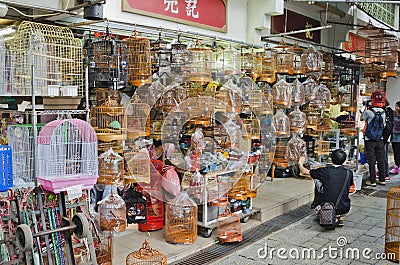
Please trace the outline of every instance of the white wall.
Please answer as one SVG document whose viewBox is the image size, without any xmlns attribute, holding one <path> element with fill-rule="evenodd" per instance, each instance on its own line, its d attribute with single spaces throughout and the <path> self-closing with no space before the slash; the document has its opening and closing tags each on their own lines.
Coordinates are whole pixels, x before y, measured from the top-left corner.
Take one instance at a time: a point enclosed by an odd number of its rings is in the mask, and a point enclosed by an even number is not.
<svg viewBox="0 0 400 265">
<path fill-rule="evenodd" d="M 247 0 L 228 0 L 228 7 L 227 20 L 228 29 L 227 33 L 223 33 L 215 31 L 203 29 L 183 24 L 140 15 L 122 11 L 122 0 L 113 0 L 111 1 L 107 1 L 104 7 L 104 17 L 116 21 L 128 22 L 132 24 L 145 25 L 167 29 L 193 32 L 197 32 L 200 34 L 204 34 L 218 37 L 222 37 L 234 40 L 246 42 L 247 11 Z M 140 0 L 145 1 L 147 0 Z"/>
<path fill-rule="evenodd" d="M 388 78 L 388 80 L 386 86 L 386 96 L 390 103 L 390 105 L 394 110 L 394 106 L 397 101 L 400 101 L 400 79 L 398 74 L 398 78 Z"/>
</svg>

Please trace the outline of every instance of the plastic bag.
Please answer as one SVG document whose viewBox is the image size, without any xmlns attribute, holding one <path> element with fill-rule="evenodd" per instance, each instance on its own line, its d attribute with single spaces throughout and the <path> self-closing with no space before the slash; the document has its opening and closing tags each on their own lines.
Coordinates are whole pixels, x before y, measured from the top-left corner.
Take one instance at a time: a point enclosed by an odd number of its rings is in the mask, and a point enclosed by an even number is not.
<svg viewBox="0 0 400 265">
<path fill-rule="evenodd" d="M 297 79 L 292 83 L 291 82 L 292 88 L 292 104 L 300 105 L 304 103 L 305 99 L 305 89 L 303 84 Z"/>
<path fill-rule="evenodd" d="M 292 95 L 292 88 L 284 79 L 280 79 L 272 88 L 272 93 L 274 101 L 274 106 L 277 107 L 286 108 L 290 107 L 291 103 Z"/>
<path fill-rule="evenodd" d="M 305 94 L 305 101 L 308 102 L 311 100 L 312 94 L 312 93 L 317 85 L 317 83 L 310 77 L 304 82 L 303 83 Z"/>
<path fill-rule="evenodd" d="M 198 170 L 196 170 L 193 174 L 190 180 L 190 183 L 188 193 L 191 198 L 194 199 L 200 203 L 203 202 L 205 184 L 204 177 L 200 174 Z"/>
<path fill-rule="evenodd" d="M 197 153 L 201 154 L 201 151 L 204 149 L 205 145 L 204 134 L 203 136 L 202 129 L 197 127 L 194 133 L 191 137 L 191 143 L 192 149 L 196 151 Z"/>
<path fill-rule="evenodd" d="M 289 137 L 290 135 L 290 121 L 289 119 L 282 110 L 283 109 L 278 109 L 276 114 L 273 117 L 273 122 L 276 132 L 276 137 Z"/>
<path fill-rule="evenodd" d="M 181 186 L 180 185 L 180 181 L 178 176 L 173 166 L 168 166 L 162 178 L 161 185 L 164 190 L 165 191 L 170 194 L 166 194 L 166 199 L 168 200 L 178 195 L 180 191 Z"/>
<path fill-rule="evenodd" d="M 288 143 L 289 153 L 289 157 L 291 161 L 297 161 L 301 158 L 299 157 L 307 157 L 306 142 L 301 139 L 296 133 Z"/>
<path fill-rule="evenodd" d="M 304 132 L 306 128 L 306 124 L 307 118 L 305 113 L 301 111 L 300 110 L 297 106 L 296 109 L 288 114 L 288 115 L 290 122 L 290 130 L 291 132 L 300 133 L 304 133 Z"/>
</svg>

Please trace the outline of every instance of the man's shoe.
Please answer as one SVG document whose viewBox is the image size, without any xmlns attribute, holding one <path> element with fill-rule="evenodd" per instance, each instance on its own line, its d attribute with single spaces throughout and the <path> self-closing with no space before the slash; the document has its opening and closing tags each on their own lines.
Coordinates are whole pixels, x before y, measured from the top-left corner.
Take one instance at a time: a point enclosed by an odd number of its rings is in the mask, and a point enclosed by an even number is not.
<svg viewBox="0 0 400 265">
<path fill-rule="evenodd" d="M 396 165 L 395 164 L 392 170 L 390 170 L 390 174 L 395 175 L 399 174 L 400 169 L 398 169 L 400 168 Z"/>
<path fill-rule="evenodd" d="M 376 181 L 376 184 L 382 185 L 386 185 L 386 182 L 384 181 L 378 181 L 380 180 Z"/>
<path fill-rule="evenodd" d="M 366 184 L 366 186 L 376 187 L 376 183 L 373 183 L 369 180 L 367 180 L 365 184 Z"/>
<path fill-rule="evenodd" d="M 385 179 L 386 183 L 387 182 L 391 180 L 390 176 L 386 176 Z M 376 178 L 377 182 L 379 180 L 379 176 L 377 176 Z"/>
<path fill-rule="evenodd" d="M 336 223 L 337 227 L 343 227 L 344 225 L 344 217 L 339 217 Z"/>
</svg>

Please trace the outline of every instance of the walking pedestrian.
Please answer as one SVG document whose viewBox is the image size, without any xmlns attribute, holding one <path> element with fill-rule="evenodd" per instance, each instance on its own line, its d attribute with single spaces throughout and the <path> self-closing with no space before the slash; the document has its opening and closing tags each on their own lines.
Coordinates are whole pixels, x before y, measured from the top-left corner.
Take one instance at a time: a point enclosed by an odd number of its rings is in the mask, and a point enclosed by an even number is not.
<svg viewBox="0 0 400 265">
<path fill-rule="evenodd" d="M 393 132 L 393 128 L 394 112 L 390 105 L 389 101 L 386 98 L 385 113 L 385 124 L 386 122 L 383 132 L 384 153 L 385 174 L 385 181 L 390 181 L 389 170 L 388 155 L 388 151 L 391 137 L 392 137 Z M 379 175 L 381 174 L 378 170 L 376 178 L 379 180 Z"/>
<path fill-rule="evenodd" d="M 392 145 L 394 156 L 395 164 L 393 168 L 389 173 L 395 175 L 399 174 L 400 158 L 400 101 L 397 101 L 395 105 L 394 117 L 393 122 L 393 126 Z"/>
</svg>

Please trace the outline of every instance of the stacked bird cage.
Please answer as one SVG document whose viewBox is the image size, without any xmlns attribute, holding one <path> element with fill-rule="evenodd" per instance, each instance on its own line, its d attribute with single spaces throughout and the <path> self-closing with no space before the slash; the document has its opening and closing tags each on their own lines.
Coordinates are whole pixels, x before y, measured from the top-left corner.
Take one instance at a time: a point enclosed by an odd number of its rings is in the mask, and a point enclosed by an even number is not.
<svg viewBox="0 0 400 265">
<path fill-rule="evenodd" d="M 356 121 L 353 119 L 351 119 L 351 116 L 347 116 L 349 117 L 345 120 L 340 121 L 339 126 L 341 134 L 342 132 L 344 135 L 353 136 L 354 136 L 358 134 L 358 130 Z"/>
<path fill-rule="evenodd" d="M 297 42 L 293 48 L 292 47 L 294 57 L 293 60 L 293 74 L 298 75 L 303 75 L 305 74 L 307 70 L 306 59 L 306 53 L 305 49 L 299 47 Z"/>
<path fill-rule="evenodd" d="M 259 74 L 259 81 L 271 83 L 274 83 L 276 79 L 276 66 L 277 68 L 276 59 L 276 50 L 266 46 L 263 52 L 256 53 L 256 70 Z"/>
<path fill-rule="evenodd" d="M 146 38 L 140 36 L 134 29 L 133 35 L 123 41 L 127 47 L 128 51 L 128 57 L 127 61 L 128 71 L 128 77 L 129 83 L 135 86 L 140 86 L 148 82 L 147 79 L 151 77 L 152 71 L 151 54 L 150 41 Z"/>
<path fill-rule="evenodd" d="M 198 208 L 195 202 L 193 202 L 185 191 L 183 191 L 176 197 L 171 201 L 166 204 L 165 227 L 165 238 L 168 243 L 179 244 L 177 243 L 192 244 L 196 240 L 197 236 L 197 218 Z"/>
<path fill-rule="evenodd" d="M 52 192 L 57 193 L 64 191 L 69 187 L 81 184 L 83 189 L 92 189 L 97 180 L 98 176 L 97 138 L 95 131 L 87 122 L 77 119 L 67 119 L 65 120 L 55 120 L 45 125 L 40 132 L 38 138 L 37 162 L 38 166 L 37 175 L 43 188 Z"/>
<path fill-rule="evenodd" d="M 73 87 L 76 91 L 76 96 L 83 96 L 82 79 L 82 46 L 79 39 L 75 39 L 73 33 L 69 28 L 32 22 L 23 21 L 18 28 L 14 38 L 8 42 L 10 71 L 9 75 L 10 81 L 9 94 L 30 95 L 34 87 L 36 95 L 47 95 L 47 89 L 49 85 Z M 34 73 L 31 72 L 33 67 Z"/>
<path fill-rule="evenodd" d="M 131 104 L 130 102 L 126 107 L 127 117 L 127 139 L 135 139 L 142 136 L 150 136 L 150 115 L 151 107 L 147 104 L 142 102 L 136 94 L 132 98 Z"/>
<path fill-rule="evenodd" d="M 229 179 L 229 186 L 228 199 L 233 200 L 247 200 L 248 197 L 250 197 L 250 179 L 247 174 L 243 173 L 238 173 Z"/>
<path fill-rule="evenodd" d="M 211 206 L 215 206 L 219 207 L 228 205 L 228 185 L 226 181 L 225 180 L 224 182 L 222 177 L 218 177 L 213 181 L 209 182 L 207 186 L 208 202 Z"/>
<path fill-rule="evenodd" d="M 276 60 L 276 73 L 281 74 L 287 74 L 292 75 L 293 73 L 293 67 L 294 57 L 293 48 L 289 46 L 282 40 L 280 45 L 274 47 Z"/>
<path fill-rule="evenodd" d="M 212 53 L 211 49 L 206 47 L 202 47 L 199 40 L 197 39 L 193 47 L 188 48 L 189 54 L 188 73 L 189 71 L 189 81 L 197 82 L 203 84 L 205 84 L 211 81 L 211 74 L 212 64 L 211 66 L 212 58 Z"/>
<path fill-rule="evenodd" d="M 317 124 L 316 131 L 321 132 L 329 132 L 330 130 L 330 118 L 322 118 L 320 117 Z"/>
<path fill-rule="evenodd" d="M 107 27 L 104 36 L 100 39 L 92 42 L 93 56 L 93 62 L 88 62 L 92 69 L 94 66 L 94 81 L 95 87 L 118 89 L 124 87 L 127 81 L 127 48 L 124 42 L 116 40 Z"/>
<path fill-rule="evenodd" d="M 169 43 L 161 38 L 161 31 L 159 34 L 159 38 L 151 44 L 152 72 L 155 73 L 160 77 L 164 75 L 165 73 L 170 76 L 171 72 L 171 66 L 172 50 L 170 45 L 168 45 Z"/>
<path fill-rule="evenodd" d="M 126 258 L 126 265 L 166 265 L 167 263 L 167 259 L 165 255 L 159 251 L 152 248 L 147 240 L 145 240 L 145 241 L 140 249 L 129 254 Z"/>
<path fill-rule="evenodd" d="M 226 212 L 218 216 L 217 221 L 218 240 L 222 243 L 231 242 L 241 242 L 242 240 L 242 230 L 241 226 L 240 217 L 239 215 L 235 213 L 231 213 L 228 206 L 226 210 Z"/>
<path fill-rule="evenodd" d="M 99 167 L 98 166 L 99 177 L 96 183 L 100 184 L 111 185 L 118 184 L 122 184 L 124 179 L 124 161 L 123 157 L 116 153 L 111 148 L 103 153 L 99 155 L 98 161 Z"/>
<path fill-rule="evenodd" d="M 287 142 L 281 141 L 279 141 L 276 146 L 274 159 L 273 162 L 274 165 L 277 166 L 281 167 L 286 168 L 288 167 L 289 159 L 289 151 L 288 147 Z"/>
</svg>

